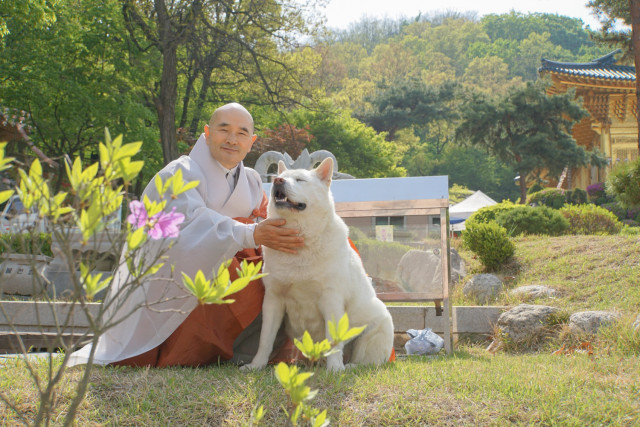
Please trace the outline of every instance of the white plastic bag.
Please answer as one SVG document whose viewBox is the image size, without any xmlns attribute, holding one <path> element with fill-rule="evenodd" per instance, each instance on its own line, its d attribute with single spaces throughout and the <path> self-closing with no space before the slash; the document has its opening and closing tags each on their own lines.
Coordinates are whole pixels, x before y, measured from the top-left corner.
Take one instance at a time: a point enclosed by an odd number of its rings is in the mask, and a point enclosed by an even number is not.
<svg viewBox="0 0 640 427">
<path fill-rule="evenodd" d="M 408 355 L 431 355 L 436 354 L 444 347 L 444 339 L 435 333 L 428 327 L 427 329 L 421 330 L 410 329 L 405 332 L 412 338 L 405 343 L 405 348 Z"/>
</svg>

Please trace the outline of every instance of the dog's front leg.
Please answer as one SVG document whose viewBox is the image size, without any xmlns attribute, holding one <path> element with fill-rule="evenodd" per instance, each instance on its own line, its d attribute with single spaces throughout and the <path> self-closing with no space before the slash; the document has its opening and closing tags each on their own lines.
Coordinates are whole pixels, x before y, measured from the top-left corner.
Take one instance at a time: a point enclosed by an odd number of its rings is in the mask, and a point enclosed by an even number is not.
<svg viewBox="0 0 640 427">
<path fill-rule="evenodd" d="M 332 298 L 323 300 L 323 304 L 321 306 L 321 310 L 325 320 L 325 336 L 330 342 L 333 341 L 328 326 L 328 321 L 331 320 L 337 325 L 339 321 L 345 313 L 343 300 L 341 298 Z M 341 371 L 345 369 L 343 357 L 343 353 L 344 343 L 340 342 L 335 348 L 336 352 L 327 357 L 327 369 L 331 371 Z"/>
<path fill-rule="evenodd" d="M 284 304 L 280 299 L 275 297 L 268 291 L 266 291 L 263 303 L 261 333 L 257 352 L 250 364 L 240 367 L 244 370 L 255 369 L 263 369 L 267 364 L 279 329 L 285 314 L 285 308 Z"/>
</svg>

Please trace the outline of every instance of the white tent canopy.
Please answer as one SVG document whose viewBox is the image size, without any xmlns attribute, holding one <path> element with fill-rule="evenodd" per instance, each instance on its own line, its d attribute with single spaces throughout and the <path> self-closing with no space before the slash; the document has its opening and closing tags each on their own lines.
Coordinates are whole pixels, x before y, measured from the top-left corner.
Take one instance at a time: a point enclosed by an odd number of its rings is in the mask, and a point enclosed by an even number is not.
<svg viewBox="0 0 640 427">
<path fill-rule="evenodd" d="M 492 199 L 479 190 L 474 193 L 459 203 L 452 205 L 449 209 L 450 219 L 452 223 L 452 230 L 456 231 L 464 229 L 464 222 L 456 223 L 455 219 L 461 220 L 465 220 L 480 208 L 497 204 L 497 202 Z"/>
</svg>

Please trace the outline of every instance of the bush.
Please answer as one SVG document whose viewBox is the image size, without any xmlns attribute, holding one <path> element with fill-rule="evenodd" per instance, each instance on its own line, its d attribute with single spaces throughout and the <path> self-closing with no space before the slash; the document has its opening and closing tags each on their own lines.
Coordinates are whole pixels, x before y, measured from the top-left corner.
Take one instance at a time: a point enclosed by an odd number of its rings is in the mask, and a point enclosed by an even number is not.
<svg viewBox="0 0 640 427">
<path fill-rule="evenodd" d="M 487 270 L 494 271 L 506 263 L 515 253 L 515 246 L 508 236 L 506 230 L 495 222 L 483 223 L 467 220 L 465 223 L 466 228 L 462 234 L 463 241 L 466 247 L 477 255 Z"/>
<path fill-rule="evenodd" d="M 547 206 L 554 209 L 559 209 L 566 204 L 567 200 L 565 193 L 565 190 L 561 189 L 551 188 L 547 188 L 529 196 L 527 203 L 531 205 L 543 206 Z"/>
<path fill-rule="evenodd" d="M 505 228 L 511 236 L 515 236 L 523 234 L 532 234 L 556 236 L 564 234 L 569 227 L 569 223 L 567 219 L 557 211 L 545 206 L 538 207 L 524 206 L 518 206 L 514 208 L 500 213 L 496 219 L 497 224 Z"/>
<path fill-rule="evenodd" d="M 0 235 L 0 254 L 7 252 L 15 254 L 23 254 L 44 255 L 52 257 L 51 242 L 52 241 L 50 233 L 21 233 L 17 234 L 4 234 Z"/>
<path fill-rule="evenodd" d="M 627 219 L 627 209 L 623 207 L 620 203 L 616 202 L 612 202 L 608 203 L 605 203 L 601 205 L 599 205 L 615 215 L 618 219 L 622 221 L 622 220 Z"/>
<path fill-rule="evenodd" d="M 497 215 L 504 211 L 511 209 L 518 206 L 512 202 L 508 200 L 502 202 L 491 206 L 484 207 L 473 213 L 467 220 L 465 224 L 471 221 L 482 223 L 487 223 L 495 221 Z"/>
<path fill-rule="evenodd" d="M 606 234 L 616 234 L 622 229 L 622 224 L 614 214 L 602 207 L 591 204 L 583 205 L 569 205 L 562 208 L 560 212 L 563 216 L 569 220 L 569 226 L 568 233 L 573 234 L 595 234 L 599 235 Z"/>
<path fill-rule="evenodd" d="M 539 183 L 536 182 L 536 183 L 531 186 L 527 191 L 527 194 L 532 194 L 540 191 L 544 189 L 546 187 L 544 187 Z"/>
<path fill-rule="evenodd" d="M 588 202 L 587 191 L 577 188 L 576 189 L 567 191 L 565 195 L 566 195 L 566 201 L 567 203 L 576 205 L 585 204 Z"/>
<path fill-rule="evenodd" d="M 614 196 L 624 207 L 640 207 L 640 157 L 632 162 L 625 162 L 617 164 L 608 175 L 606 185 L 606 192 L 610 195 Z"/>
</svg>

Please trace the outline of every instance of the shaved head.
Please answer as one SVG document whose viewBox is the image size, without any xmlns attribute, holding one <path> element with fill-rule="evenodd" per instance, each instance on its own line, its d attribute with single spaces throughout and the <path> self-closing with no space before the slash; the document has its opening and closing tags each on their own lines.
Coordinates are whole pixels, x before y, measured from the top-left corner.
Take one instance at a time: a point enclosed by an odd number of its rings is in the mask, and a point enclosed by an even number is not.
<svg viewBox="0 0 640 427">
<path fill-rule="evenodd" d="M 220 114 L 219 113 L 234 111 L 246 115 L 246 117 L 251 126 L 247 131 L 252 134 L 254 130 L 254 124 L 252 116 L 249 112 L 245 107 L 238 103 L 228 103 L 216 109 L 213 113 L 210 119 L 209 126 L 213 126 L 217 118 Z"/>
</svg>

